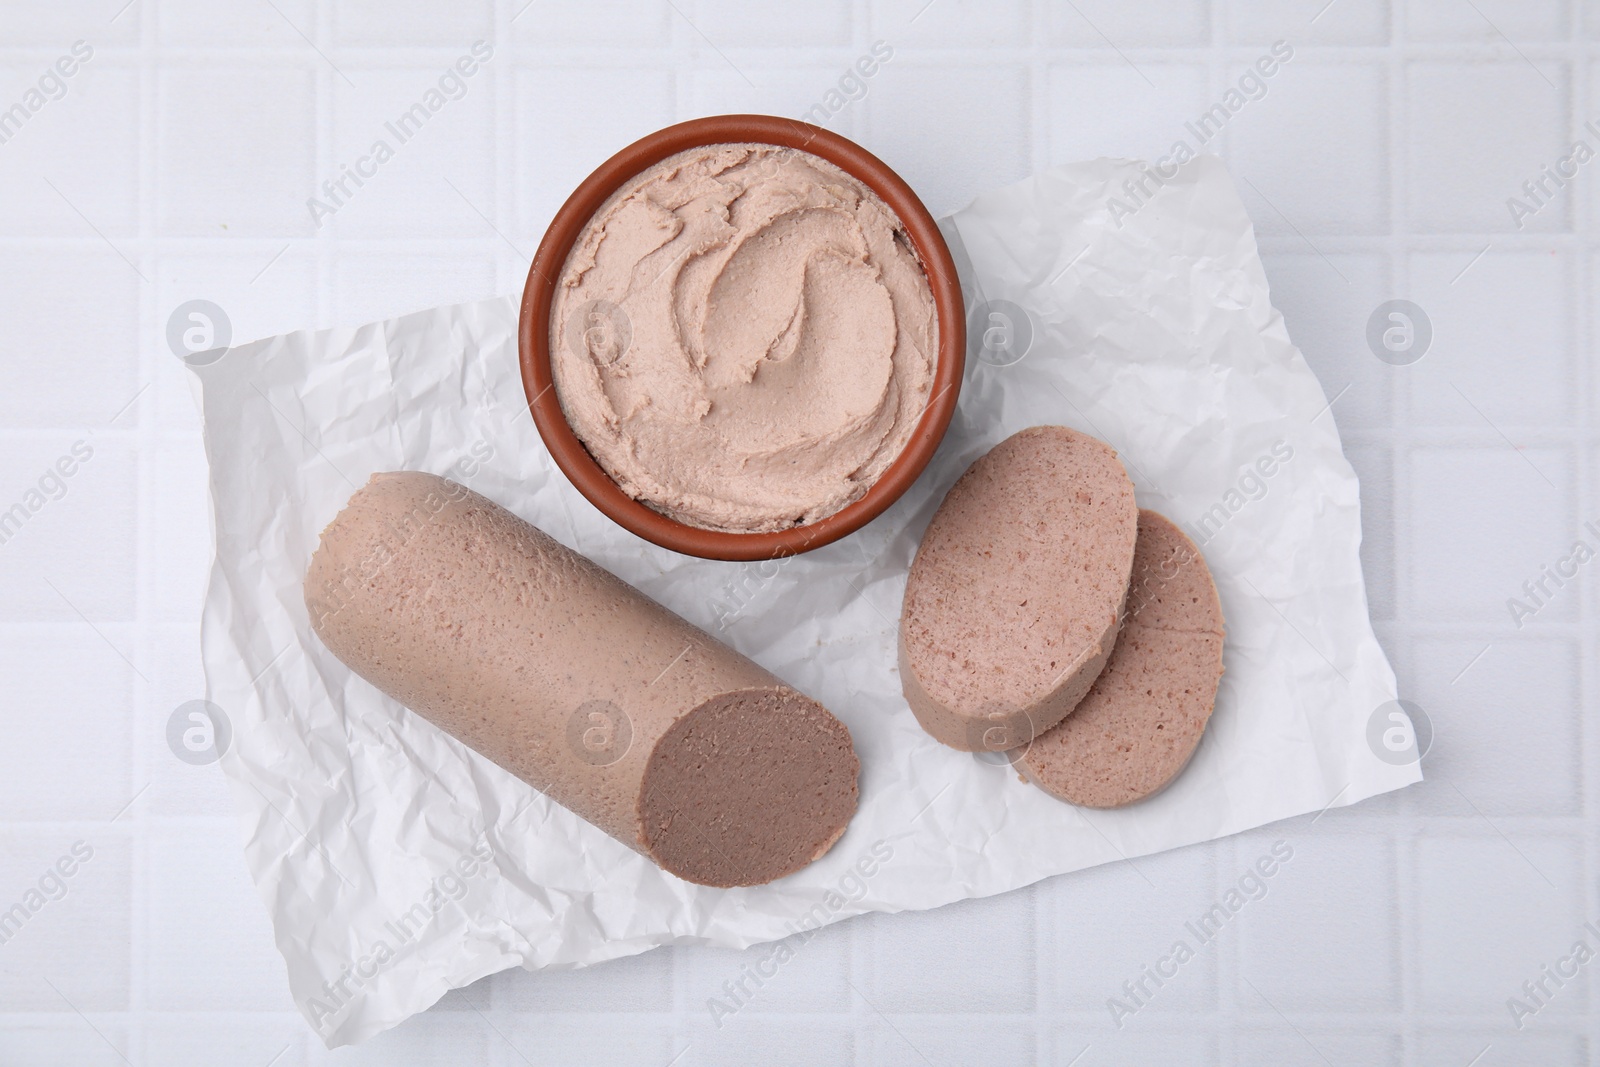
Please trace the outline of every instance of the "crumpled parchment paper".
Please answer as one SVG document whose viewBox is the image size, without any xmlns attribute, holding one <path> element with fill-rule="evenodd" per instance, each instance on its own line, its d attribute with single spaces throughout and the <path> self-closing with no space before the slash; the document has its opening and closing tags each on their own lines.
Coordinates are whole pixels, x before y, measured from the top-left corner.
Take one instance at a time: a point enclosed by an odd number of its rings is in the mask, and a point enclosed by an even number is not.
<svg viewBox="0 0 1600 1067">
<path fill-rule="evenodd" d="M 1272 306 L 1249 219 L 1220 160 L 1200 157 L 1130 214 L 1123 182 L 1141 176 L 1132 163 L 1105 160 L 1057 168 L 982 197 L 944 223 L 967 283 L 973 351 L 956 420 L 933 464 L 895 508 L 847 540 L 787 561 L 736 565 L 677 556 L 624 533 L 574 491 L 546 456 L 527 410 L 517 368 L 515 298 L 438 308 L 355 329 L 295 333 L 240 346 L 200 371 L 217 543 L 202 626 L 208 696 L 231 717 L 234 740 L 221 761 L 243 813 L 246 860 L 268 909 L 296 1003 L 329 1046 L 356 1043 L 432 1005 L 445 992 L 507 967 L 576 967 L 679 942 L 743 948 L 866 911 L 921 909 L 1018 888 L 1048 876 L 1184 845 L 1371 796 L 1421 779 L 1417 765 L 1381 760 L 1368 739 L 1373 712 L 1395 698 L 1395 679 L 1370 627 L 1359 560 L 1358 490 L 1323 392 Z M 679 881 L 386 698 L 339 663 L 311 634 L 300 585 L 320 531 L 372 472 L 408 468 L 448 475 L 505 505 L 828 705 L 851 729 L 862 763 L 860 813 L 823 860 L 771 886 L 720 891 Z M 1088 813 L 1054 800 L 993 760 L 947 749 L 924 735 L 901 698 L 894 638 L 906 568 L 935 506 L 970 461 L 1014 431 L 1037 423 L 1064 423 L 1106 439 L 1122 454 L 1144 505 L 1178 520 L 1203 547 L 1227 617 L 1226 671 L 1211 726 L 1190 767 L 1166 793 L 1125 810 Z"/>
</svg>

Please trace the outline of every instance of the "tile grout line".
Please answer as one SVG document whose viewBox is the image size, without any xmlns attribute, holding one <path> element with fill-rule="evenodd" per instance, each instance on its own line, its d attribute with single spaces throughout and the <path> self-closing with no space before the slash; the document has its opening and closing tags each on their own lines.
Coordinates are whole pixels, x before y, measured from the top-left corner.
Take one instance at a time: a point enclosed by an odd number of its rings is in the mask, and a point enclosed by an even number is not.
<svg viewBox="0 0 1600 1067">
<path fill-rule="evenodd" d="M 1584 296 L 1595 289 L 1595 251 L 1584 247 L 1593 230 L 1595 190 L 1591 181 L 1587 196 L 1579 195 L 1581 187 L 1573 187 L 1571 224 L 1580 246 L 1571 252 L 1568 285 L 1570 371 L 1576 379 L 1580 399 L 1577 414 L 1581 442 L 1590 442 L 1596 424 L 1595 373 L 1589 357 L 1595 341 L 1594 307 Z M 1577 717 L 1579 761 L 1579 810 L 1582 820 L 1579 868 L 1585 889 L 1582 904 L 1586 913 L 1580 920 L 1600 919 L 1600 889 L 1594 885 L 1597 837 L 1590 814 L 1596 810 L 1596 777 L 1591 770 L 1600 758 L 1600 739 L 1581 713 Z M 1569 132 L 1575 137 L 1587 119 L 1600 117 L 1591 107 L 1595 97 L 1595 60 L 1583 49 L 1584 5 L 1580 0 L 1571 0 L 1567 6 L 1571 39 Z M 1585 705 L 1585 696 L 1594 692 L 1597 683 L 1593 650 L 1600 635 L 1597 631 L 1595 590 L 1591 581 L 1578 597 L 1577 692 L 1580 709 Z M 1576 446 L 1578 524 L 1599 513 L 1595 488 L 1596 471 L 1591 448 Z M 1596 1031 L 1596 1007 L 1600 1002 L 1600 990 L 1593 981 L 1585 983 L 1585 1012 L 1592 1052 Z"/>
<path fill-rule="evenodd" d="M 336 219 L 326 225 L 314 227 L 308 236 L 314 251 L 316 278 L 315 314 L 317 328 L 325 328 L 342 319 L 342 306 L 333 295 L 337 290 L 335 234 L 338 224 Z M 336 124 L 336 103 L 333 96 L 339 91 L 327 63 L 311 66 L 316 113 L 315 146 L 316 172 L 311 176 L 314 189 L 322 176 L 335 177 L 337 167 L 332 134 Z M 313 11 L 314 27 L 313 35 L 326 49 L 333 34 L 332 23 L 333 17 L 329 5 L 316 0 Z"/>
<path fill-rule="evenodd" d="M 150 61 L 148 48 L 155 42 L 159 26 L 153 0 L 146 0 L 122 17 L 138 18 L 140 44 L 139 59 L 138 149 L 140 186 L 137 195 L 138 233 L 137 257 L 147 268 L 152 284 L 142 287 L 139 305 L 141 330 L 135 347 L 141 378 L 154 380 L 160 353 L 153 339 L 160 335 L 160 253 L 151 251 L 148 240 L 159 230 L 161 122 L 158 105 L 162 88 L 161 68 Z M 155 876 L 149 859 L 147 810 L 128 811 L 129 898 L 128 1001 L 132 1016 L 125 1033 L 130 1057 L 141 1064 L 147 1039 L 146 1024 L 150 1004 L 149 977 L 152 948 L 151 886 Z M 148 662 L 154 644 L 147 618 L 153 550 L 150 492 L 154 482 L 154 437 L 151 410 L 161 411 L 161 396 L 142 397 L 132 409 L 137 450 L 135 497 L 135 656 Z M 130 793 L 141 769 L 151 771 L 153 751 L 141 734 L 156 710 L 159 690 L 152 686 L 139 687 L 130 682 L 133 694 L 130 757 Z"/>
<path fill-rule="evenodd" d="M 1411 294 L 1409 248 L 1410 158 L 1403 134 L 1409 130 L 1408 77 L 1404 16 L 1395 3 L 1387 5 L 1389 44 L 1384 70 L 1387 95 L 1386 125 L 1389 180 L 1389 294 Z M 1409 449 L 1392 448 L 1387 451 L 1391 470 L 1390 522 L 1394 572 L 1393 607 L 1396 622 L 1408 651 L 1412 642 L 1411 629 L 1405 622 L 1411 584 L 1410 546 L 1411 478 Z M 1391 847 L 1397 858 L 1394 920 L 1402 929 L 1396 967 L 1403 1018 L 1411 1020 L 1416 1002 L 1412 986 L 1416 945 L 1406 906 L 1415 902 L 1407 884 L 1415 874 L 1410 864 L 1402 866 L 1400 856 L 1407 853 L 1407 844 L 1416 816 L 1410 812 L 1397 833 L 1390 833 Z M 1400 414 L 1407 428 L 1412 424 L 1410 381 L 1391 374 L 1388 380 L 1388 410 L 1392 426 Z M 1415 1067 L 1418 1037 L 1417 1029 L 1408 1022 L 1400 1030 L 1402 1062 L 1408 1067 Z M 1408 796 L 1403 803 L 1415 804 Z"/>
</svg>

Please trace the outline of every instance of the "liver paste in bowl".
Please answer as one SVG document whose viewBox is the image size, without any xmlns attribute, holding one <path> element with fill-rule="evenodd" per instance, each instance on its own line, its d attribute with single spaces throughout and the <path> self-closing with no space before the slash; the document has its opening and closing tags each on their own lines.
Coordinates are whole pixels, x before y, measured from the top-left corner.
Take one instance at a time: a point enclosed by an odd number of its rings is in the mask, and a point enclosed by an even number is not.
<svg viewBox="0 0 1600 1067">
<path fill-rule="evenodd" d="M 862 496 L 910 444 L 931 395 L 939 327 L 930 281 L 911 247 L 902 220 L 868 185 L 812 153 L 775 144 L 707 144 L 666 158 L 622 185 L 583 226 L 554 287 L 549 343 L 553 380 L 565 419 L 595 460 L 625 493 L 677 521 L 703 529 L 744 533 L 778 531 L 826 519 Z"/>
</svg>

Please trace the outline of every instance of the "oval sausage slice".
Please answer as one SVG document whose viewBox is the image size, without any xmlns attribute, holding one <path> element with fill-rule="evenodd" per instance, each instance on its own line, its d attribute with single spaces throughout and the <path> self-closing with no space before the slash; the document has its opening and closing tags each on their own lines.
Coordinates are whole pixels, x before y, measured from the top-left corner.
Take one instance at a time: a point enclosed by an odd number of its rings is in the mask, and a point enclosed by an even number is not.
<svg viewBox="0 0 1600 1067">
<path fill-rule="evenodd" d="M 922 726 L 940 742 L 967 751 L 1001 751 L 1021 746 L 1065 718 L 1083 697 L 1111 654 L 1132 565 L 1138 513 L 1132 485 L 1113 448 L 1096 439 L 1063 426 L 1038 426 L 1016 433 L 976 461 L 949 491 L 923 537 L 908 577 L 899 630 L 899 668 L 906 700 Z"/>
<path fill-rule="evenodd" d="M 847 728 L 822 706 L 525 521 L 457 483 L 418 471 L 375 474 L 323 532 L 304 585 L 314 630 L 333 653 L 360 676 L 452 736 L 682 879 L 716 887 L 758 885 L 794 872 L 819 857 L 841 836 L 857 805 L 859 765 Z"/>
<path fill-rule="evenodd" d="M 1202 555 L 1192 541 L 1167 518 L 1146 509 L 1140 513 L 1137 549 L 1123 626 L 1110 660 L 1079 707 L 1061 723 L 1039 737 L 1014 760 L 1021 773 L 1052 795 L 1074 804 L 1098 808 L 1121 807 L 1154 794 L 1174 780 L 1191 759 L 1211 715 L 1223 670 L 1224 622 L 1218 593 Z"/>
</svg>

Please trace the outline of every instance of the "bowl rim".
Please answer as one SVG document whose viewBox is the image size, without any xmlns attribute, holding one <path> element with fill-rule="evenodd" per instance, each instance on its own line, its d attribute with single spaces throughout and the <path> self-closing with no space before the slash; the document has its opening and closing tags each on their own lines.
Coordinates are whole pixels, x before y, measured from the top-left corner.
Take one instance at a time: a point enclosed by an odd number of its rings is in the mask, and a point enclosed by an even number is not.
<svg viewBox="0 0 1600 1067">
<path fill-rule="evenodd" d="M 953 417 L 964 373 L 966 341 L 965 310 L 955 263 L 935 220 L 908 184 L 876 156 L 843 136 L 799 120 L 759 114 L 729 114 L 692 119 L 656 131 L 618 151 L 581 182 L 555 214 L 532 261 L 521 303 L 518 327 L 519 362 L 525 393 L 537 430 L 558 467 L 581 494 L 621 527 L 659 546 L 688 555 L 725 561 L 755 561 L 786 557 L 826 545 L 853 533 L 885 511 L 912 485 L 931 460 Z M 744 533 L 703 529 L 672 518 L 627 495 L 598 464 L 569 425 L 556 394 L 551 363 L 549 322 L 556 282 L 572 248 L 590 219 L 623 184 L 653 165 L 688 149 L 723 143 L 764 143 L 801 149 L 829 161 L 871 188 L 899 217 L 927 277 L 935 305 L 938 339 L 929 401 L 904 449 L 859 499 L 817 522 L 777 531 Z"/>
</svg>

